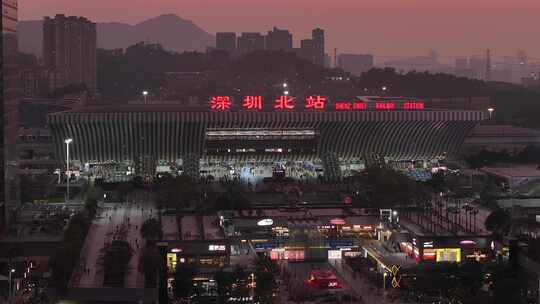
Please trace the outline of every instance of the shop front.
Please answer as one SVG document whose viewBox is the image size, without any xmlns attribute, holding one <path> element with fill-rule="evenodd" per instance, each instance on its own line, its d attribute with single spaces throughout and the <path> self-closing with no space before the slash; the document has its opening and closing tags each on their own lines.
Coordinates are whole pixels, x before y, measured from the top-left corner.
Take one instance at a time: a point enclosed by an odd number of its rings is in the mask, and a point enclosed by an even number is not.
<svg viewBox="0 0 540 304">
<path fill-rule="evenodd" d="M 405 241 L 400 242 L 400 249 L 418 262 L 432 262 L 436 263 L 445 262 L 451 262 L 458 263 L 469 260 L 472 260 L 480 262 L 484 261 L 490 257 L 492 252 L 491 245 L 492 240 L 488 237 L 436 236 L 431 237 L 425 236 L 413 237 L 410 242 Z"/>
</svg>

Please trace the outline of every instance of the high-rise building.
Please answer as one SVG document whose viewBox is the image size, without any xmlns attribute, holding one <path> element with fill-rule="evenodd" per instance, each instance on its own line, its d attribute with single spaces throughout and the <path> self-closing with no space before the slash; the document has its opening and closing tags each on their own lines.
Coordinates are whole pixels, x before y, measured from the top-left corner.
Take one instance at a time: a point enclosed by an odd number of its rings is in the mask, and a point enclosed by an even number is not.
<svg viewBox="0 0 540 304">
<path fill-rule="evenodd" d="M 237 44 L 236 37 L 236 33 L 232 32 L 220 32 L 216 33 L 216 49 L 219 50 L 224 50 L 232 54 L 236 52 L 236 47 L 237 49 L 236 42 Z"/>
<path fill-rule="evenodd" d="M 237 40 L 237 48 L 240 55 L 244 55 L 257 50 L 265 50 L 265 39 L 263 35 L 259 33 L 255 32 L 245 32 L 240 35 Z"/>
<path fill-rule="evenodd" d="M 293 46 L 293 39 L 292 35 L 288 30 L 284 30 L 274 27 L 272 31 L 268 31 L 266 38 L 266 49 L 276 51 L 291 51 Z"/>
<path fill-rule="evenodd" d="M 314 61 L 313 56 L 313 40 L 311 39 L 304 39 L 300 41 L 300 49 L 299 54 L 300 52 L 300 57 L 309 61 L 312 62 Z"/>
<path fill-rule="evenodd" d="M 20 95 L 18 70 L 16 60 L 18 49 L 17 24 L 17 14 L 18 6 L 16 0 L 2 0 L 2 46 L 3 50 L 2 69 L 3 78 L 1 82 L 2 83 L 3 97 L 1 105 L 1 112 L 2 118 L 1 129 L 1 162 L 0 199 L 0 232 L 5 228 L 8 218 L 8 211 L 11 207 L 18 203 L 19 195 L 19 188 L 17 174 L 17 150 L 18 114 L 17 109 L 18 99 Z"/>
<path fill-rule="evenodd" d="M 313 29 L 312 33 L 313 47 L 313 59 L 314 57 L 313 63 L 318 64 L 316 65 L 324 66 L 325 64 L 325 45 L 324 30 L 319 28 L 315 28 L 317 29 Z"/>
<path fill-rule="evenodd" d="M 347 72 L 351 73 L 358 76 L 365 72 L 369 70 L 373 67 L 373 56 L 368 54 L 364 55 L 360 54 L 340 54 L 337 61 L 338 67 L 342 69 Z"/>
<path fill-rule="evenodd" d="M 43 24 L 43 60 L 46 67 L 66 70 L 67 84 L 79 84 L 84 83 L 91 94 L 96 93 L 97 79 L 96 56 L 96 43 L 97 39 L 96 28 L 96 24 L 83 17 L 71 16 L 67 16 L 60 14 L 53 18 L 45 17 Z"/>
</svg>

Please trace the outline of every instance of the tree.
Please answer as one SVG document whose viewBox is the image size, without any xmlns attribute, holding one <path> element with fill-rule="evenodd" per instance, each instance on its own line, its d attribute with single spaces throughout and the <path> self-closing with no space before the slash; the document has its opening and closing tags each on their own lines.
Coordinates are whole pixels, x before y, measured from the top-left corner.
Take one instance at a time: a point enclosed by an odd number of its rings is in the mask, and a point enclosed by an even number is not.
<svg viewBox="0 0 540 304">
<path fill-rule="evenodd" d="M 217 285 L 218 301 L 220 303 L 226 303 L 228 299 L 229 294 L 230 296 L 232 286 L 235 281 L 235 280 L 231 273 L 222 271 L 219 271 L 214 274 L 214 281 L 215 279 Z"/>
<path fill-rule="evenodd" d="M 95 214 L 96 215 L 98 207 L 98 201 L 94 198 L 87 198 L 85 202 L 85 203 L 84 207 L 90 218 L 94 218 Z"/>
<path fill-rule="evenodd" d="M 198 185 L 189 177 L 185 175 L 173 176 L 170 174 L 164 174 L 160 177 L 158 177 L 155 181 L 154 187 L 156 195 L 156 200 L 159 206 L 170 207 L 179 209 L 187 207 L 199 202 L 201 198 L 201 193 Z"/>
<path fill-rule="evenodd" d="M 486 229 L 500 236 L 506 235 L 510 231 L 511 223 L 511 219 L 509 214 L 505 209 L 499 208 L 489 214 L 485 221 L 485 225 Z"/>
<path fill-rule="evenodd" d="M 148 288 L 156 286 L 156 281 L 157 275 L 156 271 L 159 267 L 161 257 L 155 246 L 146 246 L 140 258 L 139 267 L 139 272 L 143 273 L 145 277 L 145 286 Z"/>
<path fill-rule="evenodd" d="M 196 274 L 195 269 L 190 266 L 183 264 L 177 264 L 176 270 L 174 274 L 174 280 L 172 284 L 173 290 L 175 297 L 180 299 L 188 297 L 193 293 L 194 289 L 192 278 Z"/>
<path fill-rule="evenodd" d="M 365 200 L 370 203 L 382 208 L 386 207 L 391 208 L 397 206 L 408 205 L 417 199 L 419 194 L 423 192 L 422 186 L 400 172 L 387 168 L 379 166 L 369 166 L 363 173 L 353 180 L 360 187 L 364 187 L 366 196 Z M 362 199 L 362 197 L 355 197 L 355 199 Z"/>
<path fill-rule="evenodd" d="M 128 182 L 122 182 L 118 185 L 117 190 L 119 195 L 122 202 L 125 202 L 127 199 L 127 197 L 130 192 L 133 188 L 133 184 Z"/>
<path fill-rule="evenodd" d="M 274 274 L 272 272 L 264 271 L 257 271 L 255 274 L 256 285 L 255 288 L 255 293 L 257 300 L 261 303 L 268 304 L 273 303 L 273 296 L 274 292 L 277 287 Z"/>
<path fill-rule="evenodd" d="M 105 270 L 104 283 L 105 286 L 113 286 L 118 287 L 123 286 L 125 275 L 130 261 L 133 255 L 133 250 L 128 242 L 121 240 L 115 240 L 104 248 L 104 254 L 100 262 Z"/>
<path fill-rule="evenodd" d="M 162 229 L 161 224 L 157 219 L 151 218 L 145 221 L 142 225 L 140 229 L 140 232 L 143 238 L 144 238 L 149 242 L 155 242 L 161 240 L 163 237 L 163 233 Z"/>
</svg>

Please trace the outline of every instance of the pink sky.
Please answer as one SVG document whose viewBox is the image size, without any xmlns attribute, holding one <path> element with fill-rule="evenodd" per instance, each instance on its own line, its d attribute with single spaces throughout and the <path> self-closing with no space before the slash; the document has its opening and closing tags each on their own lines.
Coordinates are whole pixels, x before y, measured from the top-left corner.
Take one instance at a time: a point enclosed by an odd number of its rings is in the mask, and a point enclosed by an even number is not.
<svg viewBox="0 0 540 304">
<path fill-rule="evenodd" d="M 119 21 L 133 24 L 164 13 L 175 13 L 181 17 L 193 21 L 208 32 L 227 31 L 268 31 L 273 25 L 293 31 L 295 44 L 302 38 L 309 37 L 311 29 L 318 26 L 327 31 L 327 52 L 332 52 L 335 46 L 339 52 L 370 53 L 387 56 L 428 54 L 434 48 L 442 56 L 451 57 L 483 53 L 486 48 L 491 48 L 494 56 L 514 55 L 522 48 L 530 57 L 540 61 L 540 0 L 256 0 L 19 0 L 20 20 L 40 19 L 44 16 L 59 13 L 85 16 L 97 22 Z"/>
</svg>

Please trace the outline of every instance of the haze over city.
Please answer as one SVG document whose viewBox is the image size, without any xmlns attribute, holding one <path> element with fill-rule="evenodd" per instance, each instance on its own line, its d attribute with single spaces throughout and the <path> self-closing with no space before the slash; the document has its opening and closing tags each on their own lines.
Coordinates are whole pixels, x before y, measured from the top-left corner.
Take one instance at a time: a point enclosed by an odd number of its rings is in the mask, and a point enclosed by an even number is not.
<svg viewBox="0 0 540 304">
<path fill-rule="evenodd" d="M 266 31 L 275 26 L 289 29 L 296 37 L 307 36 L 313 27 L 325 28 L 327 35 L 327 53 L 338 47 L 338 52 L 369 53 L 379 56 L 404 56 L 425 55 L 431 50 L 437 50 L 443 62 L 446 57 L 468 56 L 482 53 L 489 47 L 495 56 L 516 55 L 518 50 L 525 50 L 530 58 L 540 58 L 540 39 L 533 39 L 540 36 L 539 0 L 466 0 L 444 1 L 420 0 L 365 0 L 361 1 L 343 0 L 332 1 L 286 0 L 262 1 L 234 0 L 187 0 L 183 1 L 169 0 L 126 0 L 104 1 L 42 0 L 21 2 L 20 7 L 20 20 L 34 20 L 61 12 L 70 15 L 83 15 L 96 22 L 123 22 L 133 24 L 161 14 L 174 13 L 181 17 L 192 21 L 205 30 L 211 33 L 222 31 L 246 32 Z"/>
<path fill-rule="evenodd" d="M 2 97 L 0 105 L 0 277 L 0 304 L 540 304 L 540 0 L 33 0 L 2 0 Z"/>
</svg>

